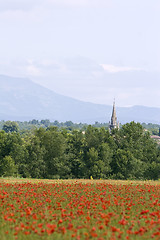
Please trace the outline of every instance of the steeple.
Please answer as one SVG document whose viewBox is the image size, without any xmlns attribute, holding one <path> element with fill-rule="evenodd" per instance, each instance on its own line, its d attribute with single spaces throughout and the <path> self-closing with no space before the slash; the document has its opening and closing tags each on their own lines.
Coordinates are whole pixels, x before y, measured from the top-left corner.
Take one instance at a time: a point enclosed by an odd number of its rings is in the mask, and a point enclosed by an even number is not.
<svg viewBox="0 0 160 240">
<path fill-rule="evenodd" d="M 115 100 L 114 98 L 113 107 L 112 113 L 111 120 L 109 127 L 110 130 L 117 128 L 119 128 L 119 124 L 117 124 L 116 110 L 115 105 Z"/>
</svg>

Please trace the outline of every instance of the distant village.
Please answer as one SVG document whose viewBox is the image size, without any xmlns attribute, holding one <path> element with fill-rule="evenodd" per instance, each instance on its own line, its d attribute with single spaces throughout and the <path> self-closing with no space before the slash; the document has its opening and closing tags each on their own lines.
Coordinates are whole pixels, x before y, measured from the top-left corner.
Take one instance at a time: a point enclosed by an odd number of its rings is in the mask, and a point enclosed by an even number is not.
<svg viewBox="0 0 160 240">
<path fill-rule="evenodd" d="M 117 121 L 116 110 L 115 103 L 115 99 L 113 103 L 113 108 L 111 117 L 111 121 L 109 123 L 109 130 L 111 133 L 112 129 L 119 129 L 119 121 Z M 151 138 L 154 139 L 160 146 L 160 127 L 159 130 L 158 135 L 151 135 Z M 145 131 L 148 131 L 146 128 Z"/>
</svg>

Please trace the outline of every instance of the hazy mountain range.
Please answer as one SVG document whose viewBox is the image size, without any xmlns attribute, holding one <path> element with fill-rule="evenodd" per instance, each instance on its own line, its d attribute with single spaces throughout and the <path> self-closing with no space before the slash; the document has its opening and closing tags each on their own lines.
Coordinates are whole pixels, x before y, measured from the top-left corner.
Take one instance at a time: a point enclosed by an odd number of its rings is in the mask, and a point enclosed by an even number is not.
<svg viewBox="0 0 160 240">
<path fill-rule="evenodd" d="M 58 94 L 40 85 L 35 83 L 28 79 L 8 77 L 9 76 L 0 75 L 0 120 L 18 120 L 22 121 L 36 119 L 49 119 L 52 121 L 56 120 L 61 121 L 66 121 L 70 120 L 74 122 L 93 123 L 96 121 L 101 122 L 109 122 L 111 116 L 112 110 L 112 106 L 92 103 L 80 101 L 75 99 Z M 141 106 L 134 106 L 132 107 L 117 107 L 117 116 L 118 120 L 122 123 L 133 121 L 143 122 L 160 123 L 160 108 L 156 108 Z"/>
</svg>

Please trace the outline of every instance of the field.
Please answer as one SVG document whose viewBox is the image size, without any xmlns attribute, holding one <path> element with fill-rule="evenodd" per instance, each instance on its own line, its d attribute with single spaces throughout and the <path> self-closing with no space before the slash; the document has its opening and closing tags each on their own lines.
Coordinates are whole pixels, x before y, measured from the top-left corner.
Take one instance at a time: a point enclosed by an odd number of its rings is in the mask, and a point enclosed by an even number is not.
<svg viewBox="0 0 160 240">
<path fill-rule="evenodd" d="M 47 240 L 54 239 L 72 239 L 83 240 L 94 239 L 100 240 L 107 239 L 160 239 L 160 182 L 122 181 L 96 180 L 44 180 L 14 179 L 0 179 L 0 240 L 18 239 L 22 240 L 33 239 L 43 239 Z"/>
</svg>

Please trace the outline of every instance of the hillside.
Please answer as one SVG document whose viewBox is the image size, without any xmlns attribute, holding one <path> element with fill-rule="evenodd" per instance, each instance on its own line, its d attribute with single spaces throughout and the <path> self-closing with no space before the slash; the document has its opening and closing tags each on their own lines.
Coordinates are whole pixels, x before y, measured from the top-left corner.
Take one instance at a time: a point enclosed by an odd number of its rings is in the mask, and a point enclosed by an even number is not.
<svg viewBox="0 0 160 240">
<path fill-rule="evenodd" d="M 49 119 L 52 121 L 56 120 L 61 121 L 65 121 L 70 120 L 74 122 L 79 122 L 94 123 L 95 121 L 104 122 L 108 122 L 110 119 L 112 108 L 112 106 L 97 104 L 90 103 L 81 101 L 68 97 L 58 94 L 42 86 L 35 83 L 28 79 L 18 78 L 14 78 L 2 75 L 0 75 L 0 120 L 19 120 L 21 121 L 34 119 Z M 135 106 L 133 107 L 126 107 L 128 108 L 117 107 L 117 115 L 118 119 L 121 123 L 133 121 L 159 123 L 160 117 L 160 108 L 155 108 L 140 106 Z"/>
</svg>

